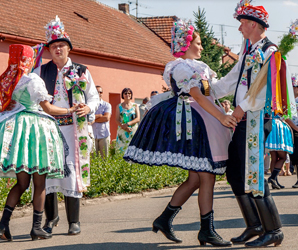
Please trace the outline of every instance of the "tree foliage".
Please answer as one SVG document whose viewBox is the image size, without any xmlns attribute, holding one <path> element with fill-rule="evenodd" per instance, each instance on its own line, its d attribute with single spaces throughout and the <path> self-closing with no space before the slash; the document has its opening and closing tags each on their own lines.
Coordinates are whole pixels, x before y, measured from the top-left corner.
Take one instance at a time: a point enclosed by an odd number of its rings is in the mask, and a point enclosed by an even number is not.
<svg viewBox="0 0 298 250">
<path fill-rule="evenodd" d="M 194 23 L 196 31 L 200 34 L 202 45 L 204 50 L 202 51 L 200 60 L 204 62 L 213 70 L 217 73 L 218 78 L 224 76 L 232 69 L 236 62 L 233 64 L 226 63 L 222 64 L 222 57 L 224 54 L 224 47 L 218 43 L 214 35 L 213 29 L 209 25 L 206 20 L 206 13 L 204 9 L 201 10 L 199 6 L 198 12 L 194 12 L 195 21 Z"/>
</svg>

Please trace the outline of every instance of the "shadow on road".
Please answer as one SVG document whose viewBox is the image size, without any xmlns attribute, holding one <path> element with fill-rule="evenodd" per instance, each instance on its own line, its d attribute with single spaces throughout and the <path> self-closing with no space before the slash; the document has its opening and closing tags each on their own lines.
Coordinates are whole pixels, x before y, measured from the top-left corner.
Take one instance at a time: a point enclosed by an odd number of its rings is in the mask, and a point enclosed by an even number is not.
<svg viewBox="0 0 298 250">
<path fill-rule="evenodd" d="M 172 243 L 138 243 L 120 242 L 116 243 L 112 242 L 108 242 L 104 243 L 84 244 L 69 245 L 65 246 L 55 246 L 55 250 L 82 250 L 80 249 L 89 250 L 99 249 L 102 250 L 157 250 L 161 250 L 190 249 L 196 249 L 200 246 L 198 245 L 189 246 L 185 246 L 178 244 Z M 40 248 L 40 247 L 37 249 L 42 250 L 51 250 L 54 248 L 52 247 L 48 247 Z M 224 248 L 227 249 L 245 249 L 245 247 L 240 246 L 242 247 L 238 247 Z M 210 245 L 208 245 L 203 248 L 218 249 L 223 249 L 221 248 L 216 248 Z"/>
</svg>

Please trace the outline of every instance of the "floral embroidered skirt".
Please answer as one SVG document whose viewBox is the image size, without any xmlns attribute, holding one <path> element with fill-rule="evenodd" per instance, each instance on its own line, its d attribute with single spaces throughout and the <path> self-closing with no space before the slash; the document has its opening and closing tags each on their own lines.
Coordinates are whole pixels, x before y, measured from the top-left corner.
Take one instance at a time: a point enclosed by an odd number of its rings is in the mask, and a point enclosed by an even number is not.
<svg viewBox="0 0 298 250">
<path fill-rule="evenodd" d="M 271 151 L 285 151 L 292 155 L 293 151 L 293 136 L 290 128 L 286 123 L 282 121 L 278 118 L 273 118 L 272 121 L 272 130 L 269 135 L 265 143 L 265 147 Z"/>
<path fill-rule="evenodd" d="M 143 119 L 129 145 L 124 155 L 126 161 L 149 165 L 155 165 L 159 166 L 164 165 L 179 167 L 188 170 L 208 172 L 216 174 L 224 174 L 226 169 L 226 160 L 217 162 L 213 161 L 205 124 L 201 116 L 195 109 L 191 108 L 192 112 L 192 139 L 186 141 L 186 120 L 185 109 L 183 106 L 181 125 L 181 140 L 176 141 L 176 116 L 177 96 L 156 104 L 153 108 L 152 107 Z"/>
<path fill-rule="evenodd" d="M 63 159 L 63 143 L 55 121 L 45 116 L 41 116 L 34 113 L 22 111 L 9 117 L 0 123 L 0 177 L 15 177 L 15 174 L 23 171 L 29 174 L 37 173 L 41 175 L 43 174 L 47 174 L 47 178 L 63 178 L 64 174 Z"/>
</svg>

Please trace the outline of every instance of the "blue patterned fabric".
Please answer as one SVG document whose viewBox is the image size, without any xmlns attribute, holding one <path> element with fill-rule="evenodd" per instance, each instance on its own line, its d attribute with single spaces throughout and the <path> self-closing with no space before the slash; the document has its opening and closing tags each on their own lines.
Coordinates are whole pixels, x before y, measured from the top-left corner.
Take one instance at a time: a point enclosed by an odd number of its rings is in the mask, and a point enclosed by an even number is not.
<svg viewBox="0 0 298 250">
<path fill-rule="evenodd" d="M 285 151 L 292 155 L 293 151 L 293 138 L 291 130 L 288 125 L 281 120 L 278 116 L 275 116 L 272 120 L 272 130 L 269 135 L 266 141 L 265 146 L 267 149 L 277 151 Z"/>
</svg>

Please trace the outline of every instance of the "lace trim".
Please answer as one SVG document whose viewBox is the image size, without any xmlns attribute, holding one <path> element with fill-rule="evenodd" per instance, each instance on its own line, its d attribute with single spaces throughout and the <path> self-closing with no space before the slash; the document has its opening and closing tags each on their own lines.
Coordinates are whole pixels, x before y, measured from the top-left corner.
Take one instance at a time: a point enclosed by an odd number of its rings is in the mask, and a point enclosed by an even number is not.
<svg viewBox="0 0 298 250">
<path fill-rule="evenodd" d="M 46 194 L 61 192 L 64 196 L 78 198 L 82 198 L 82 193 L 77 191 L 69 190 L 67 190 L 59 186 L 50 186 L 52 187 L 47 187 L 46 190 Z"/>
<path fill-rule="evenodd" d="M 29 75 L 33 78 L 29 84 L 27 84 L 27 89 L 30 95 L 30 97 L 31 101 L 36 103 L 38 104 L 42 101 L 46 101 L 44 100 L 51 102 L 53 98 L 51 95 L 49 95 L 44 82 L 40 77 L 33 73 Z"/>
<path fill-rule="evenodd" d="M 265 147 L 269 149 L 270 151 L 274 150 L 281 151 L 286 151 L 290 153 L 291 155 L 293 152 L 293 148 L 292 146 L 288 146 L 283 144 L 267 143 L 266 141 L 265 146 Z"/>
<path fill-rule="evenodd" d="M 169 151 L 163 153 L 150 151 L 148 150 L 144 151 L 143 149 L 138 149 L 134 146 L 129 146 L 126 151 L 123 158 L 127 161 L 137 162 L 137 163 L 149 165 L 164 165 L 180 167 L 187 170 L 200 171 L 204 171 L 213 173 L 218 174 L 224 174 L 227 167 L 221 167 L 213 169 L 207 158 L 200 158 L 192 156 L 185 156 L 180 153 L 173 153 Z"/>
</svg>

